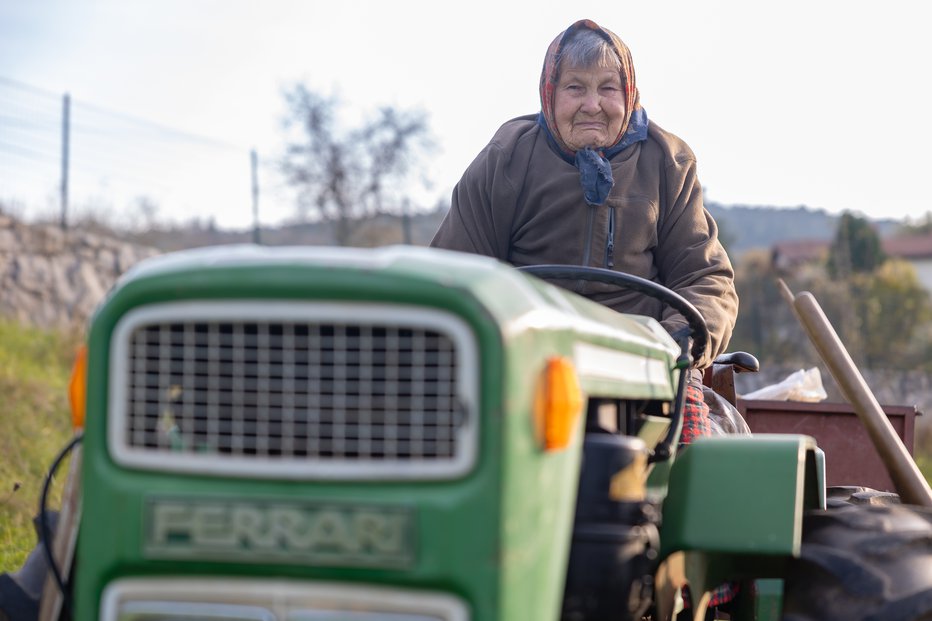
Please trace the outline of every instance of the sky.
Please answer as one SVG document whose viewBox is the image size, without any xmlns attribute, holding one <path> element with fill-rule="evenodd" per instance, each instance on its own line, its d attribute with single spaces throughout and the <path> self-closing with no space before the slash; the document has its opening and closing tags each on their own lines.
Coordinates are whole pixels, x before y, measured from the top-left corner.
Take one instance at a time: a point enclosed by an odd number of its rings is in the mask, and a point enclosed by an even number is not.
<svg viewBox="0 0 932 621">
<path fill-rule="evenodd" d="M 437 150 L 422 164 L 433 185 L 417 195 L 422 207 L 447 199 L 460 174 L 506 119 L 539 111 L 538 82 L 544 51 L 554 37 L 576 19 L 590 18 L 619 34 L 633 53 L 641 101 L 652 121 L 683 138 L 695 152 L 706 200 L 729 205 L 807 206 L 837 214 L 847 209 L 873 218 L 918 218 L 932 209 L 932 199 L 923 184 L 932 168 L 929 62 L 932 58 L 932 38 L 926 33 L 932 11 L 922 1 L 798 0 L 763 3 L 744 0 L 562 2 L 313 0 L 0 0 L 0 201 L 23 217 L 52 216 L 60 209 L 62 96 L 70 96 L 69 210 L 104 210 L 111 218 L 140 222 L 146 201 L 166 220 L 212 219 L 221 228 L 246 228 L 253 222 L 249 150 L 258 151 L 259 221 L 268 226 L 296 215 L 293 198 L 274 166 L 283 149 L 284 90 L 297 83 L 344 101 L 347 125 L 385 105 L 426 110 Z"/>
</svg>

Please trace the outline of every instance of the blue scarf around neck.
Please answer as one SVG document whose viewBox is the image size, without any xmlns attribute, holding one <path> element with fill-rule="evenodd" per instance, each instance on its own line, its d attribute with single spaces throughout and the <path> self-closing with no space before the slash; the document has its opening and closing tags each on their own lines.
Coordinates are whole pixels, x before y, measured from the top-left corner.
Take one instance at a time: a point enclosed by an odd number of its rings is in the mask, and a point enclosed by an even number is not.
<svg viewBox="0 0 932 621">
<path fill-rule="evenodd" d="M 538 115 L 538 123 L 543 129 L 550 147 L 565 161 L 575 166 L 580 171 L 580 180 L 586 202 L 590 205 L 603 205 L 614 184 L 610 162 L 613 157 L 629 146 L 646 139 L 649 122 L 645 109 L 639 106 L 632 114 L 628 128 L 621 140 L 613 146 L 603 150 L 596 150 L 587 147 L 574 153 L 561 149 L 554 138 L 542 113 Z"/>
</svg>

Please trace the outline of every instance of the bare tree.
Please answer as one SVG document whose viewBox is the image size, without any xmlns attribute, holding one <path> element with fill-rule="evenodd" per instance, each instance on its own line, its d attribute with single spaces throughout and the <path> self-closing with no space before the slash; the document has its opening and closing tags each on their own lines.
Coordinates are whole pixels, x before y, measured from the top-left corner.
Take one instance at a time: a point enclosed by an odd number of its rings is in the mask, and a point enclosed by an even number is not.
<svg viewBox="0 0 932 621">
<path fill-rule="evenodd" d="M 412 174 L 419 168 L 420 161 L 433 147 L 426 112 L 419 110 L 400 110 L 393 107 L 382 107 L 374 117 L 361 123 L 359 127 L 341 131 L 337 117 L 341 104 L 336 98 L 319 95 L 300 84 L 285 93 L 288 110 L 285 120 L 285 127 L 289 137 L 281 168 L 289 185 L 297 189 L 298 219 L 334 222 L 336 244 L 347 245 L 350 240 L 354 221 L 364 217 L 382 213 L 400 214 L 407 195 L 416 183 L 428 185 L 426 177 Z"/>
</svg>

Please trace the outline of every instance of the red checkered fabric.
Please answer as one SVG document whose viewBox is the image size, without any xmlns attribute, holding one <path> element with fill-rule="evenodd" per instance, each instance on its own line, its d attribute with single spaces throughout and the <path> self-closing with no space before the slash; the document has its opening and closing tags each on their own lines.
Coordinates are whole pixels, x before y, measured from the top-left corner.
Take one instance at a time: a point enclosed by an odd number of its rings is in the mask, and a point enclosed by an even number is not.
<svg viewBox="0 0 932 621">
<path fill-rule="evenodd" d="M 711 428 L 709 420 L 709 408 L 705 401 L 700 387 L 688 384 L 686 388 L 686 396 L 683 417 L 683 426 L 680 441 L 680 445 L 687 445 L 693 442 L 696 438 L 711 435 Z"/>
<path fill-rule="evenodd" d="M 737 582 L 727 582 L 716 588 L 712 593 L 709 607 L 712 608 L 718 607 L 731 601 L 736 597 L 740 589 L 740 584 Z"/>
<path fill-rule="evenodd" d="M 710 611 L 731 601 L 736 597 L 740 589 L 740 583 L 736 582 L 726 582 L 712 591 L 711 598 L 708 607 Z M 685 610 L 691 608 L 691 595 L 688 586 L 683 587 L 684 605 Z"/>
</svg>

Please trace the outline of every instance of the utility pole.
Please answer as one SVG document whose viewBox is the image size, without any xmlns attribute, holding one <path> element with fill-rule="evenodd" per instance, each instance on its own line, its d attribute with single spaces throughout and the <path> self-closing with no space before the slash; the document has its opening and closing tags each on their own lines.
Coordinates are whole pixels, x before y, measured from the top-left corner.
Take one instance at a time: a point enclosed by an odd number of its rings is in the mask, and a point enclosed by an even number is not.
<svg viewBox="0 0 932 621">
<path fill-rule="evenodd" d="M 408 198 L 402 200 L 402 223 L 403 243 L 406 245 L 411 245 L 412 241 L 410 216 L 409 214 L 410 202 Z"/>
<path fill-rule="evenodd" d="M 257 170 L 258 166 L 258 160 L 255 148 L 250 151 L 251 167 L 251 175 L 253 218 L 253 243 L 260 244 L 260 230 L 258 206 L 259 195 L 258 178 Z"/>
<path fill-rule="evenodd" d="M 63 98 L 62 131 L 62 158 L 61 181 L 60 195 L 61 209 L 61 218 L 60 225 L 62 230 L 66 230 L 68 226 L 67 216 L 68 206 L 68 181 L 69 159 L 69 136 L 70 114 L 70 95 L 66 93 Z"/>
</svg>

